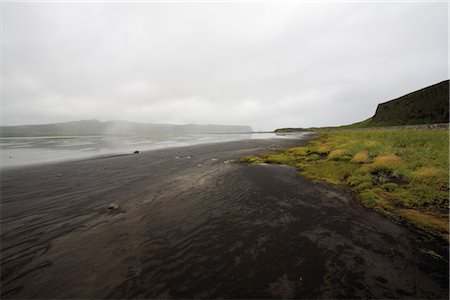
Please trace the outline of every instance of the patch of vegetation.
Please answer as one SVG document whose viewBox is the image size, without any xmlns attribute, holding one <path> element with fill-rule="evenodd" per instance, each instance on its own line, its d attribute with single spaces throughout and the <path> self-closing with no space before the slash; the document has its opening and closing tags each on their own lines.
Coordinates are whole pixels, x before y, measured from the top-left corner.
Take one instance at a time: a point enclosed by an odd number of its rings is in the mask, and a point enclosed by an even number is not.
<svg viewBox="0 0 450 300">
<path fill-rule="evenodd" d="M 301 128 L 279 128 L 281 129 L 277 129 L 273 132 L 278 133 L 283 133 L 300 132 L 305 132 L 310 131 L 309 129 Z"/>
<path fill-rule="evenodd" d="M 290 148 L 280 151 L 257 156 L 244 158 L 242 161 L 253 163 L 274 163 L 290 165 L 298 168 L 301 175 L 311 179 L 323 181 L 337 185 L 345 185 L 351 188 L 358 196 L 362 204 L 387 215 L 403 219 L 421 229 L 448 239 L 449 169 L 449 131 L 421 130 L 403 130 L 360 130 L 319 132 L 319 139 L 311 142 L 306 146 Z"/>
<path fill-rule="evenodd" d="M 448 213 L 447 216 L 437 213 L 416 209 L 397 209 L 395 212 L 409 222 L 413 224 L 419 228 L 430 233 L 439 234 L 444 238 L 448 239 L 448 231 L 449 227 L 448 220 Z"/>
<path fill-rule="evenodd" d="M 429 255 L 438 260 L 445 260 L 443 256 L 440 255 L 434 251 L 430 249 L 425 248 L 421 248 L 420 251 L 425 254 Z"/>
<path fill-rule="evenodd" d="M 240 158 L 238 161 L 238 163 L 249 163 L 254 164 L 263 163 L 266 161 L 263 158 L 255 156 L 247 156 Z"/>
<path fill-rule="evenodd" d="M 383 187 L 386 191 L 391 192 L 395 191 L 398 187 L 397 183 L 389 182 L 384 184 L 383 183 Z"/>
<path fill-rule="evenodd" d="M 370 161 L 369 156 L 369 152 L 366 150 L 358 152 L 354 155 L 352 161 L 356 163 L 368 163 Z"/>
</svg>

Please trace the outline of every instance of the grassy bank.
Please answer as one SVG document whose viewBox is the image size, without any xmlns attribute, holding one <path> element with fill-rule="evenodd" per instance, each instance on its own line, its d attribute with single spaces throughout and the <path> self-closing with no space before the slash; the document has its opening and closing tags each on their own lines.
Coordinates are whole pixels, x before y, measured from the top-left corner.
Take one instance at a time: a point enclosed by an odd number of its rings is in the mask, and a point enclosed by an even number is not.
<svg viewBox="0 0 450 300">
<path fill-rule="evenodd" d="M 401 219 L 425 231 L 448 239 L 449 171 L 449 136 L 447 130 L 354 130 L 350 131 L 331 131 L 318 133 L 319 139 L 311 142 L 306 146 L 290 148 L 274 153 L 242 158 L 240 162 L 285 164 L 297 167 L 301 175 L 311 179 L 323 181 L 337 185 L 346 185 L 354 191 L 363 205 L 396 219 Z"/>
</svg>

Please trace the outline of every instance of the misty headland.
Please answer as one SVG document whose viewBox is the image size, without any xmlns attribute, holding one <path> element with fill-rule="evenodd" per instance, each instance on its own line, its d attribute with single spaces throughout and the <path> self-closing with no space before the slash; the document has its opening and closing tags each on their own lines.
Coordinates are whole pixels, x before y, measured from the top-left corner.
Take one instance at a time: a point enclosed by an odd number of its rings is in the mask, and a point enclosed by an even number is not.
<svg viewBox="0 0 450 300">
<path fill-rule="evenodd" d="M 193 125 L 154 124 L 123 121 L 109 121 L 103 122 L 96 120 L 84 120 L 70 122 L 38 125 L 0 126 L 1 168 L 85 158 L 108 155 L 120 155 L 129 154 L 134 152 L 217 142 L 248 139 L 274 138 L 275 134 L 268 132 L 254 132 L 250 126 L 215 125 Z M 281 138 L 290 136 L 277 135 Z"/>
<path fill-rule="evenodd" d="M 0 126 L 0 137 L 25 137 L 48 136 L 70 136 L 103 135 L 121 135 L 134 136 L 138 135 L 153 136 L 164 136 L 186 134 L 209 134 L 232 133 L 249 133 L 254 132 L 250 126 L 234 125 L 210 125 L 187 124 L 183 125 L 167 124 L 142 123 L 126 121 L 108 121 L 102 122 L 93 118 L 93 120 L 87 120 L 58 123 L 34 125 L 4 126 Z"/>
</svg>

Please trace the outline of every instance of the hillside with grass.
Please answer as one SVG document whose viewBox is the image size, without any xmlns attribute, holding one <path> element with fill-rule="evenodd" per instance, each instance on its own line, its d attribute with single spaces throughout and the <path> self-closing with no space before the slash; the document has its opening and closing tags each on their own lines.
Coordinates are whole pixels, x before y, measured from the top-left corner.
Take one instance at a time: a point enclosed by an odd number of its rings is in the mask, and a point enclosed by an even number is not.
<svg viewBox="0 0 450 300">
<path fill-rule="evenodd" d="M 378 105 L 375 115 L 368 121 L 360 123 L 361 127 L 380 127 L 387 126 L 410 125 L 422 124 L 445 123 L 449 123 L 449 81 L 447 80 L 403 96 L 401 97 Z"/>
<path fill-rule="evenodd" d="M 277 133 L 296 132 L 308 130 L 339 129 L 397 126 L 427 124 L 449 123 L 449 79 L 392 100 L 379 104 L 377 108 L 374 116 L 363 121 L 348 125 L 336 127 L 316 128 L 282 128 L 274 130 Z"/>
</svg>

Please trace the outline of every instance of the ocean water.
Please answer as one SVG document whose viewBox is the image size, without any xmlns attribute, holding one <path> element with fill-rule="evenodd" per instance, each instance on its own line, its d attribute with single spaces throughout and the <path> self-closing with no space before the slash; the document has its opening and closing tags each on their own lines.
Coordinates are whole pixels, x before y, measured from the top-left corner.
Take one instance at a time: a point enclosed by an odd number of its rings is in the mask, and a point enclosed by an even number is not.
<svg viewBox="0 0 450 300">
<path fill-rule="evenodd" d="M 298 138 L 298 135 L 277 135 L 273 133 L 241 133 L 237 134 L 191 134 L 164 136 L 65 136 L 43 137 L 16 137 L 0 138 L 0 148 L 1 156 L 0 167 L 4 168 L 44 163 L 88 158 L 107 155 L 124 154 L 131 153 L 137 150 L 143 151 L 186 146 L 200 144 L 252 139 L 294 138 Z"/>
</svg>

